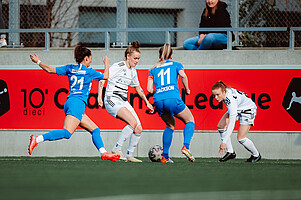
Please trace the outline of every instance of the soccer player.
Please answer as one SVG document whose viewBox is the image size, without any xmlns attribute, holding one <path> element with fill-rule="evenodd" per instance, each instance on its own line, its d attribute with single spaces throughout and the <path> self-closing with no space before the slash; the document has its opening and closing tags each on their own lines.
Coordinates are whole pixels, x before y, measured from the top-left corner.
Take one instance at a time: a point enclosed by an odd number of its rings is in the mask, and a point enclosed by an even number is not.
<svg viewBox="0 0 301 200">
<path fill-rule="evenodd" d="M 228 110 L 223 116 L 219 122 L 217 127 L 221 137 L 222 141 L 219 148 L 219 152 L 222 156 L 225 152 L 227 154 L 218 161 L 224 162 L 230 159 L 234 159 L 236 156 L 232 146 L 230 137 L 233 131 L 236 121 L 240 119 L 240 125 L 238 131 L 237 138 L 238 142 L 244 146 L 251 154 L 250 158 L 245 161 L 250 162 L 258 162 L 261 158 L 260 154 L 251 140 L 246 137 L 250 127 L 254 125 L 254 122 L 257 108 L 255 104 L 246 94 L 228 86 L 222 81 L 217 81 L 212 87 L 212 93 L 215 99 L 219 102 L 223 102 L 227 106 Z"/>
<path fill-rule="evenodd" d="M 109 64 L 110 60 L 106 55 L 103 59 L 105 67 L 104 73 L 98 72 L 95 69 L 89 68 L 92 61 L 92 53 L 88 48 L 80 46 L 76 46 L 74 53 L 75 60 L 79 64 L 70 64 L 60 67 L 52 67 L 40 61 L 37 55 L 38 54 L 30 55 L 31 60 L 39 65 L 42 69 L 51 74 L 64 75 L 68 75 L 70 89 L 70 93 L 64 105 L 64 111 L 66 115 L 63 128 L 59 130 L 54 130 L 42 135 L 36 136 L 31 135 L 29 147 L 29 154 L 31 155 L 34 148 L 41 142 L 59 140 L 64 138 L 69 139 L 76 129 L 79 126 L 89 131 L 92 135 L 92 140 L 95 146 L 100 153 L 101 159 L 114 161 L 118 160 L 120 156 L 117 154 L 110 153 L 105 150 L 102 139 L 100 135 L 100 131 L 96 124 L 85 114 L 85 109 L 87 105 L 87 101 L 92 83 L 92 80 L 106 80 L 109 76 Z"/>
<path fill-rule="evenodd" d="M 164 46 L 160 48 L 159 53 L 159 60 L 152 69 L 149 70 L 149 75 L 147 84 L 147 88 L 148 92 L 153 93 L 154 103 L 155 109 L 158 111 L 159 115 L 166 124 L 166 127 L 163 133 L 163 156 L 161 160 L 162 163 L 174 163 L 169 157 L 169 149 L 171 145 L 175 124 L 175 117 L 181 120 L 185 123 L 184 134 L 184 144 L 181 152 L 186 156 L 189 161 L 194 162 L 196 158 L 194 158 L 189 150 L 190 143 L 193 135 L 195 126 L 194 119 L 193 115 L 184 103 L 180 97 L 180 93 L 178 87 L 178 77 L 179 75 L 185 88 L 186 95 L 190 94 L 188 83 L 188 78 L 184 72 L 184 68 L 182 64 L 177 62 L 171 61 L 172 57 L 172 50 L 169 44 L 164 44 Z M 154 91 L 153 85 L 154 83 L 155 89 Z"/>
<path fill-rule="evenodd" d="M 108 112 L 113 116 L 123 121 L 127 124 L 123 129 L 118 140 L 116 144 L 112 150 L 112 152 L 120 155 L 120 159 L 129 162 L 142 162 L 142 161 L 134 157 L 133 153 L 140 139 L 142 131 L 142 127 L 138 116 L 133 108 L 127 100 L 128 86 L 134 87 L 139 96 L 145 101 L 146 105 L 149 110 L 154 111 L 152 106 L 147 99 L 140 85 L 138 78 L 137 72 L 135 68 L 138 63 L 140 56 L 139 43 L 136 41 L 134 41 L 132 46 L 127 47 L 125 54 L 125 61 L 121 61 L 113 64 L 109 69 L 109 77 L 104 99 L 104 104 Z M 99 82 L 98 101 L 99 105 L 103 106 L 102 96 L 101 96 L 104 84 L 104 80 Z M 124 143 L 129 136 L 130 138 L 129 145 L 125 157 L 121 150 Z"/>
</svg>

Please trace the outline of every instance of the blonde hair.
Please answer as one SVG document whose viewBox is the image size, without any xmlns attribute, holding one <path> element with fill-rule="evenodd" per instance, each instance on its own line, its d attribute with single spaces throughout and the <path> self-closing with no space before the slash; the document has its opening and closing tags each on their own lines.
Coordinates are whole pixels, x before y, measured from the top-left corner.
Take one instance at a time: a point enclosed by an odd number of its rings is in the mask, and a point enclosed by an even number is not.
<svg viewBox="0 0 301 200">
<path fill-rule="evenodd" d="M 166 60 L 171 58 L 172 54 L 172 50 L 170 44 L 165 43 L 164 46 L 159 49 L 159 56 L 160 58 L 158 62 L 157 62 L 153 68 L 158 66 L 164 63 Z"/>
<path fill-rule="evenodd" d="M 127 48 L 125 52 L 125 60 L 127 60 L 127 55 L 129 54 L 130 56 L 133 52 L 137 52 L 140 53 L 140 48 L 139 50 L 140 45 L 138 41 L 134 41 L 133 43 L 134 44 L 128 47 Z"/>
</svg>

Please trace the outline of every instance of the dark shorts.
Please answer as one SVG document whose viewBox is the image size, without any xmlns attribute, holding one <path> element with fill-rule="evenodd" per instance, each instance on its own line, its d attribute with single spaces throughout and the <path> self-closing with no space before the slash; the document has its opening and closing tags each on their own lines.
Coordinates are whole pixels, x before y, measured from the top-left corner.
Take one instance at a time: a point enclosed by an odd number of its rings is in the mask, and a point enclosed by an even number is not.
<svg viewBox="0 0 301 200">
<path fill-rule="evenodd" d="M 167 99 L 155 102 L 154 103 L 155 108 L 158 112 L 160 117 L 163 114 L 170 114 L 172 116 L 181 112 L 187 107 L 181 99 L 173 98 L 171 99 Z"/>
</svg>

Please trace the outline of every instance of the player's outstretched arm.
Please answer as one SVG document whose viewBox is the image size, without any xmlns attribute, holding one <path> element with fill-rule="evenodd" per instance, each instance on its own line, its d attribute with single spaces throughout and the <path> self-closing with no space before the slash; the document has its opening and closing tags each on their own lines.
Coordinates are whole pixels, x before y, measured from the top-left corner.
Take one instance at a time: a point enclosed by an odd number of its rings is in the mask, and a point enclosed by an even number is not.
<svg viewBox="0 0 301 200">
<path fill-rule="evenodd" d="M 139 96 L 145 101 L 146 105 L 151 112 L 154 112 L 154 108 L 153 107 L 149 102 L 144 93 L 141 87 L 142 86 L 137 86 L 135 87 L 134 87 Z"/>
<path fill-rule="evenodd" d="M 52 67 L 40 61 L 38 56 L 36 55 L 38 54 L 33 54 L 35 55 L 30 55 L 30 57 L 32 61 L 33 62 L 37 64 L 44 70 L 49 73 L 56 73 L 56 68 L 54 67 Z"/>
</svg>

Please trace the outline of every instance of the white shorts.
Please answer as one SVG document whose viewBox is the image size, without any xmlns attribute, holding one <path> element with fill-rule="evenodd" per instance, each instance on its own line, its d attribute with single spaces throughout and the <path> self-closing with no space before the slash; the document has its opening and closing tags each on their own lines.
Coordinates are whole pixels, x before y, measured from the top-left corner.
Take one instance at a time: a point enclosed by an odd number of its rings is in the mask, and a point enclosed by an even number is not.
<svg viewBox="0 0 301 200">
<path fill-rule="evenodd" d="M 236 117 L 236 121 L 240 120 L 240 124 L 243 125 L 249 125 L 254 126 L 254 122 L 256 114 L 256 109 L 248 109 L 246 110 L 238 111 L 238 113 Z"/>
<path fill-rule="evenodd" d="M 117 97 L 111 96 L 105 96 L 104 101 L 104 103 L 105 107 L 109 114 L 110 114 L 115 117 L 117 116 L 117 113 L 120 108 L 125 107 L 132 113 L 135 118 L 137 122 L 137 125 L 140 125 L 141 123 L 134 109 L 130 104 L 128 101 L 124 101 Z"/>
</svg>

